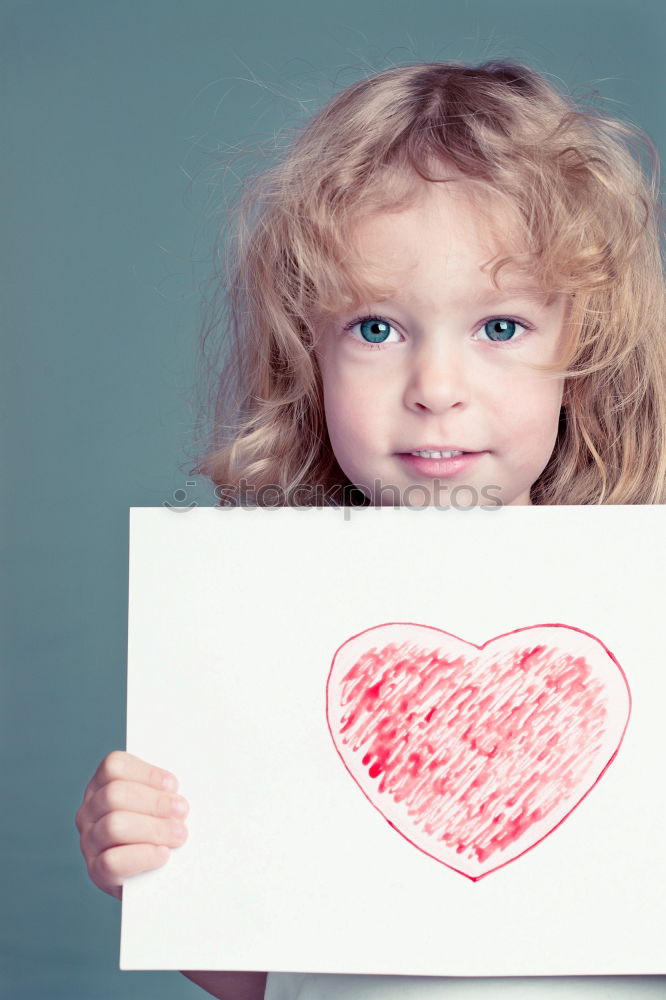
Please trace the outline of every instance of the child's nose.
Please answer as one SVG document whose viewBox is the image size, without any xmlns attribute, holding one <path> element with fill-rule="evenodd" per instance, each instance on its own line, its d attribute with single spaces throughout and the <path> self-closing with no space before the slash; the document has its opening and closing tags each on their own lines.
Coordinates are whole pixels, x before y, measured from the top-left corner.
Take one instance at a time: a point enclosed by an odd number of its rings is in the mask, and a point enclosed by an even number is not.
<svg viewBox="0 0 666 1000">
<path fill-rule="evenodd" d="M 445 342 L 443 338 L 439 342 L 421 345 L 413 356 L 405 394 L 405 404 L 411 409 L 439 412 L 467 402 L 469 393 L 468 380 L 461 346 Z"/>
</svg>

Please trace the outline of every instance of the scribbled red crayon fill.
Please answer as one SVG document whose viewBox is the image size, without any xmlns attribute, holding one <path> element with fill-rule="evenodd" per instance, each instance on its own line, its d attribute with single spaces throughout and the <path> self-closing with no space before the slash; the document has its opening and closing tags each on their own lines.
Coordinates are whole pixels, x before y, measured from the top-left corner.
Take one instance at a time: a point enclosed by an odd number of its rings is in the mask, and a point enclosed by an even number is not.
<svg viewBox="0 0 666 1000">
<path fill-rule="evenodd" d="M 559 823 L 584 796 L 615 754 L 628 718 L 629 692 L 618 664 L 595 638 L 564 626 L 543 626 L 518 631 L 478 647 L 435 629 L 416 625 L 389 625 L 366 631 L 364 640 L 339 661 L 337 678 L 334 664 L 329 682 L 329 725 L 344 762 L 371 801 L 402 834 L 423 849 L 475 879 L 511 859 L 512 848 L 521 844 L 520 854 Z"/>
</svg>

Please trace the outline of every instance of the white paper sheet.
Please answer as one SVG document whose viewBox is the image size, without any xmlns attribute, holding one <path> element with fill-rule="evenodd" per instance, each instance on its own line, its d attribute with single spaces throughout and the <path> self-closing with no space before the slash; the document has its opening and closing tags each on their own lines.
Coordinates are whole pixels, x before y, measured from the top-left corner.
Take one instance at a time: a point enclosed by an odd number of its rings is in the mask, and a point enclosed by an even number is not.
<svg viewBox="0 0 666 1000">
<path fill-rule="evenodd" d="M 666 507 L 562 507 L 459 511 L 372 509 L 361 510 L 135 509 L 131 511 L 128 750 L 174 772 L 190 805 L 189 838 L 161 870 L 132 879 L 123 889 L 121 968 L 285 970 L 454 976 L 666 973 L 666 795 L 664 790 L 666 673 L 662 629 L 666 556 Z"/>
</svg>

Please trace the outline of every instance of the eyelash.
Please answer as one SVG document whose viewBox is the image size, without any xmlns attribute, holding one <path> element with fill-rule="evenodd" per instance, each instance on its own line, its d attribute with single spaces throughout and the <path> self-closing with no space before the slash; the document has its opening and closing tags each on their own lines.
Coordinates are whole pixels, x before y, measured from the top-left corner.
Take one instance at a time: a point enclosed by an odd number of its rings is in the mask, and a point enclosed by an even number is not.
<svg viewBox="0 0 666 1000">
<path fill-rule="evenodd" d="M 493 341 L 485 338 L 481 341 L 493 345 L 510 346 L 515 342 L 522 339 L 525 333 L 531 332 L 534 328 L 526 322 L 515 317 L 498 315 L 488 318 L 480 324 L 477 333 L 489 323 L 500 321 L 509 321 L 522 328 L 523 333 L 519 336 L 506 341 Z M 379 322 L 384 323 L 396 329 L 386 318 L 378 315 L 361 315 L 354 319 L 343 328 L 343 333 L 351 333 L 354 327 L 364 322 Z M 359 337 L 353 339 L 363 347 L 372 350 L 381 349 L 386 346 L 386 342 L 371 343 Z"/>
</svg>

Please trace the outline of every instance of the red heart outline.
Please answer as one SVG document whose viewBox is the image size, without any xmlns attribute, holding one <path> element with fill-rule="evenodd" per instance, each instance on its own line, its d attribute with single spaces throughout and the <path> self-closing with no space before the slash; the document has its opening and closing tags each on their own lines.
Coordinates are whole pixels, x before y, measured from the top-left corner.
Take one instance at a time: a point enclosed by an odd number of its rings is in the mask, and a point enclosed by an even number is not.
<svg viewBox="0 0 666 1000">
<path fill-rule="evenodd" d="M 346 769 L 367 800 L 404 839 L 423 853 L 474 882 L 514 861 L 538 845 L 566 820 L 599 781 L 617 755 L 627 728 L 631 711 L 631 694 L 625 673 L 616 658 L 599 638 L 581 628 L 560 624 L 548 624 L 528 626 L 495 636 L 479 646 L 436 627 L 410 622 L 389 622 L 368 628 L 344 641 L 333 656 L 326 687 L 326 714 L 329 731 L 337 753 Z M 350 725 L 340 701 L 342 686 L 359 666 L 362 657 L 386 655 L 392 637 L 403 644 L 395 649 L 398 655 L 408 642 L 432 659 L 435 651 L 448 647 L 455 659 L 440 658 L 423 673 L 413 672 L 420 680 L 453 667 L 463 653 L 463 667 L 468 673 L 463 680 L 483 681 L 490 667 L 497 668 L 500 660 L 490 660 L 493 652 L 516 656 L 524 645 L 517 664 L 526 678 L 531 676 L 524 664 L 537 660 L 546 648 L 550 654 L 577 659 L 558 661 L 560 669 L 575 667 L 587 670 L 581 681 L 578 675 L 570 686 L 578 693 L 585 690 L 588 702 L 593 695 L 592 684 L 587 692 L 585 681 L 593 682 L 606 698 L 603 702 L 598 698 L 594 708 L 597 715 L 608 714 L 608 724 L 604 730 L 602 746 L 580 755 L 584 776 L 573 783 L 571 793 L 560 797 L 559 802 L 510 841 L 507 850 L 494 849 L 489 853 L 502 856 L 498 863 L 469 859 L 453 863 L 451 848 L 439 846 L 434 850 L 425 845 L 432 836 L 421 831 L 387 790 L 380 791 L 372 783 L 382 772 L 377 759 L 370 769 L 358 749 L 347 746 L 341 731 Z M 362 691 L 366 703 L 370 693 L 379 702 L 382 682 L 389 688 L 386 671 L 381 675 L 386 659 Z M 546 676 L 539 696 L 548 704 L 547 686 L 559 692 L 561 677 Z M 480 751 L 477 744 L 486 733 L 471 740 L 478 758 L 495 756 L 496 747 L 490 752 Z M 430 714 L 421 716 L 420 727 L 430 720 L 440 703 L 432 703 Z M 499 763 L 519 760 L 515 752 L 498 756 Z M 446 690 L 456 694 L 463 689 L 451 682 Z M 427 633 L 440 642 L 425 643 L 423 637 Z M 480 694 L 488 701 L 488 688 L 481 685 Z M 485 775 L 493 775 L 493 766 L 483 765 Z M 561 640 L 539 646 L 547 638 Z M 473 841 L 465 849 L 479 851 Z M 533 641 L 525 645 L 526 632 Z M 407 745 L 412 735 L 403 736 Z M 557 749 L 568 747 L 564 740 Z M 535 827 L 538 836 L 529 833 Z M 372 638 L 382 640 L 373 645 Z M 460 803 L 452 796 L 454 806 Z"/>
</svg>

